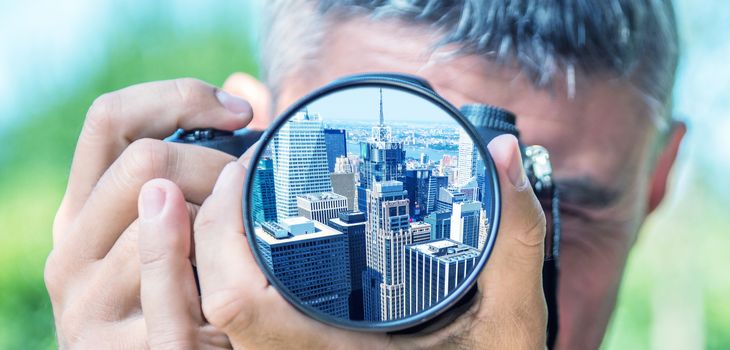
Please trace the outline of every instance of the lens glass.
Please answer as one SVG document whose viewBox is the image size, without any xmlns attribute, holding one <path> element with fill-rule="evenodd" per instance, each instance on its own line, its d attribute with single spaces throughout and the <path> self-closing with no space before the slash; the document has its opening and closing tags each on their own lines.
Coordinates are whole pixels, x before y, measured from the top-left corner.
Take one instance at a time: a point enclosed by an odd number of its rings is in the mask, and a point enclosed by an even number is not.
<svg viewBox="0 0 730 350">
<path fill-rule="evenodd" d="M 295 305 L 319 319 L 353 327 L 374 328 L 389 322 L 412 319 L 443 306 L 448 297 L 468 290 L 464 284 L 474 279 L 484 251 L 490 249 L 495 200 L 493 176 L 474 137 L 448 109 L 423 95 L 392 86 L 359 86 L 331 92 L 314 99 L 284 120 L 264 143 L 256 159 L 247 217 L 253 229 L 252 246 L 271 281 Z"/>
</svg>

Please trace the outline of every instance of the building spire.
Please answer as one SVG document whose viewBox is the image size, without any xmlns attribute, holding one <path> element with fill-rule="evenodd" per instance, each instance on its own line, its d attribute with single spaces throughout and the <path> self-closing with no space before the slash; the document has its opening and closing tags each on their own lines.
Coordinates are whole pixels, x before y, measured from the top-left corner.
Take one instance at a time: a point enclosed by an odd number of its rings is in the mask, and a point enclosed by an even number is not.
<svg viewBox="0 0 730 350">
<path fill-rule="evenodd" d="M 380 95 L 380 105 L 379 109 L 380 113 L 380 126 L 384 126 L 384 122 L 383 105 L 382 88 L 379 89 Z"/>
</svg>

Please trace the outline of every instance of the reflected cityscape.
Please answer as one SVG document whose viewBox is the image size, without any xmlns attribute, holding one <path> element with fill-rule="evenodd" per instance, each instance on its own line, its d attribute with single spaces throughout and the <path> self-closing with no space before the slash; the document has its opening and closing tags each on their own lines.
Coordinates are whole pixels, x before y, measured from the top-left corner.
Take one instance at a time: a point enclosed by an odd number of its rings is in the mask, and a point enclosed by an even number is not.
<svg viewBox="0 0 730 350">
<path fill-rule="evenodd" d="M 450 116 L 444 115 L 446 125 L 435 127 L 398 123 L 397 116 L 386 116 L 389 89 L 379 90 L 378 115 L 374 115 L 368 131 L 362 121 L 330 120 L 316 112 L 304 108 L 283 125 L 269 143 L 255 171 L 253 197 L 254 231 L 260 255 L 270 270 L 301 302 L 333 317 L 358 321 L 383 321 L 396 320 L 427 309 L 442 300 L 465 280 L 476 264 L 486 243 L 489 230 L 492 193 L 483 162 L 469 135 Z M 433 154 L 442 156 L 432 160 Z"/>
</svg>

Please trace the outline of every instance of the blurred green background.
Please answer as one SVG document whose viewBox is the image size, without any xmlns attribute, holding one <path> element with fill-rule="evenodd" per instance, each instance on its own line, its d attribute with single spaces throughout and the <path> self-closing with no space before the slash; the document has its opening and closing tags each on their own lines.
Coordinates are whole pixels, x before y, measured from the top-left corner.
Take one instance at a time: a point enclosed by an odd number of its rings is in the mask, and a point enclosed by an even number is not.
<svg viewBox="0 0 730 350">
<path fill-rule="evenodd" d="M 52 313 L 43 281 L 43 264 L 51 246 L 51 223 L 64 191 L 74 147 L 86 110 L 97 95 L 139 82 L 189 76 L 220 85 L 230 72 L 241 71 L 257 74 L 255 37 L 260 1 L 105 1 L 77 0 L 63 2 L 40 0 L 32 2 L 0 1 L 0 217 L 0 349 L 55 348 Z M 676 3 L 683 52 L 675 95 L 675 111 L 691 125 L 672 178 L 672 190 L 662 207 L 649 219 L 630 258 L 615 313 L 603 349 L 730 349 L 730 229 L 730 124 L 730 69 L 725 62 L 730 55 L 730 3 L 720 0 L 681 0 Z"/>
</svg>

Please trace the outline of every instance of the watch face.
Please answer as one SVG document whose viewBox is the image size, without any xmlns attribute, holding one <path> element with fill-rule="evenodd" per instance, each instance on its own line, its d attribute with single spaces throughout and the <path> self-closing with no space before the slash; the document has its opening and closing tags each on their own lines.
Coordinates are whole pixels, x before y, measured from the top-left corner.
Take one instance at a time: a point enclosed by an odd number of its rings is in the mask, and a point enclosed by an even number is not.
<svg viewBox="0 0 730 350">
<path fill-rule="evenodd" d="M 475 133 L 453 107 L 426 89 L 382 82 L 370 82 L 325 88 L 301 101 L 281 117 L 264 137 L 252 164 L 244 209 L 247 232 L 254 254 L 270 281 L 291 303 L 310 316 L 327 323 L 351 329 L 390 331 L 411 327 L 435 317 L 453 305 L 474 286 L 478 273 L 486 263 L 494 241 L 499 208 L 498 187 L 492 162 Z"/>
</svg>

